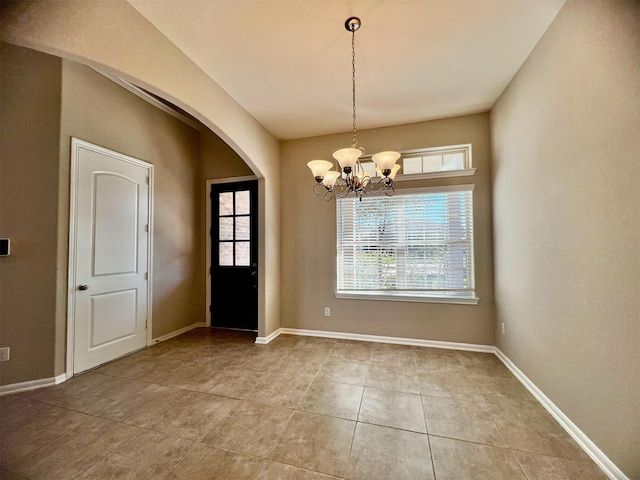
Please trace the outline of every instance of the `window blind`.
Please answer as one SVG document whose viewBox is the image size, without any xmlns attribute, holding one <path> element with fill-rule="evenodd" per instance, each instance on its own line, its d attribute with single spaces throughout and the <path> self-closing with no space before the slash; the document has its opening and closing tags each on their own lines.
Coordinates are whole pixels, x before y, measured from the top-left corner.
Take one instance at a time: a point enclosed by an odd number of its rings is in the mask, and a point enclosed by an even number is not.
<svg viewBox="0 0 640 480">
<path fill-rule="evenodd" d="M 475 297 L 473 245 L 473 209 L 472 186 L 458 186 L 453 190 L 439 190 L 396 192 L 393 197 L 381 196 L 362 198 L 346 198 L 337 200 L 337 293 L 361 293 L 413 296 Z"/>
</svg>

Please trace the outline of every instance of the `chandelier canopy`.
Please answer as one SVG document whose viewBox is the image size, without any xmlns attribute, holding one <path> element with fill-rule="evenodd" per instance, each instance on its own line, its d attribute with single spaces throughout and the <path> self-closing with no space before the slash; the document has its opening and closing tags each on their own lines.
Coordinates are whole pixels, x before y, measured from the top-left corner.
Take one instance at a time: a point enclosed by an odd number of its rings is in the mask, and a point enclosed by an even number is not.
<svg viewBox="0 0 640 480">
<path fill-rule="evenodd" d="M 393 151 L 383 151 L 372 156 L 377 176 L 373 178 L 366 172 L 359 159 L 364 153 L 364 149 L 357 146 L 356 119 L 355 32 L 362 26 L 359 17 L 350 17 L 345 22 L 345 28 L 352 34 L 352 103 L 353 139 L 351 147 L 338 150 L 332 154 L 339 165 L 338 171 L 330 170 L 335 164 L 325 160 L 313 160 L 307 163 L 316 181 L 313 190 L 316 195 L 324 194 L 326 200 L 330 200 L 336 196 L 342 198 L 354 193 L 360 200 L 363 195 L 381 190 L 388 196 L 394 195 L 393 181 L 400 167 L 396 162 L 400 157 L 400 153 Z"/>
</svg>

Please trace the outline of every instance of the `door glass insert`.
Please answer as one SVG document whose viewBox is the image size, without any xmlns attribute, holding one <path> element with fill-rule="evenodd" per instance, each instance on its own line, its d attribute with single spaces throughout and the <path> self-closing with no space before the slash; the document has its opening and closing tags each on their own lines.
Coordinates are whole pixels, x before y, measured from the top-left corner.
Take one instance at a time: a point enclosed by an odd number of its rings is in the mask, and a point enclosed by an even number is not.
<svg viewBox="0 0 640 480">
<path fill-rule="evenodd" d="M 250 266 L 250 245 L 247 241 L 245 242 L 236 242 L 236 252 L 235 256 L 236 266 Z"/>
<path fill-rule="evenodd" d="M 239 191 L 235 192 L 235 198 L 236 202 L 235 209 L 235 215 L 246 215 L 250 214 L 250 194 L 249 190 Z"/>
<path fill-rule="evenodd" d="M 251 234 L 251 199 L 249 190 L 241 190 L 234 192 L 222 192 L 218 194 L 219 204 L 218 220 L 219 224 L 218 232 L 219 248 L 219 266 L 251 266 L 251 250 L 250 246 Z"/>
<path fill-rule="evenodd" d="M 232 215 L 234 211 L 233 206 L 233 192 L 223 192 L 219 194 L 219 215 L 221 216 L 228 215 Z"/>
</svg>

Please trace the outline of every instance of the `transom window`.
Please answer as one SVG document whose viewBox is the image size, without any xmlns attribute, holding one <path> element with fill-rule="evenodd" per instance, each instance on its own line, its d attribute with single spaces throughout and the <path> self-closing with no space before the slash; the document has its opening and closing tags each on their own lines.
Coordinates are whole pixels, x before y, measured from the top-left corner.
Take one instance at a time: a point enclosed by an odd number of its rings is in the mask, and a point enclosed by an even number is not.
<svg viewBox="0 0 640 480">
<path fill-rule="evenodd" d="M 459 186 L 396 190 L 394 197 L 380 196 L 337 199 L 337 296 L 341 298 L 360 298 L 423 301 L 441 301 L 455 303 L 477 303 L 475 296 L 473 228 L 473 185 L 457 185 Z"/>
</svg>

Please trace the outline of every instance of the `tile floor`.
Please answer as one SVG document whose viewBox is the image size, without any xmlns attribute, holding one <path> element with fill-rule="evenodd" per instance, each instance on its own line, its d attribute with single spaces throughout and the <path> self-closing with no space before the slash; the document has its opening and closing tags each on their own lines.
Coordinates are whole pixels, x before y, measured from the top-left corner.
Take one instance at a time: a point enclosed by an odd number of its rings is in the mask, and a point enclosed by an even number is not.
<svg viewBox="0 0 640 480">
<path fill-rule="evenodd" d="M 1 479 L 122 479 L 313 480 L 332 479 L 384 480 L 421 479 L 452 480 L 480 479 L 501 480 L 607 479 L 602 472 L 493 354 L 282 335 L 268 345 L 254 345 L 254 333 L 200 328 L 49 388 L 0 398 Z"/>
</svg>

